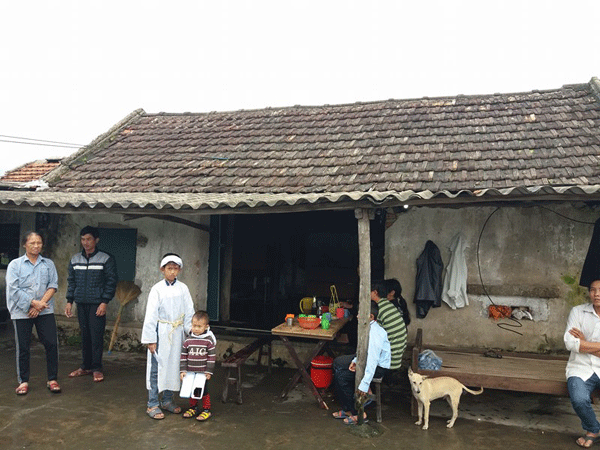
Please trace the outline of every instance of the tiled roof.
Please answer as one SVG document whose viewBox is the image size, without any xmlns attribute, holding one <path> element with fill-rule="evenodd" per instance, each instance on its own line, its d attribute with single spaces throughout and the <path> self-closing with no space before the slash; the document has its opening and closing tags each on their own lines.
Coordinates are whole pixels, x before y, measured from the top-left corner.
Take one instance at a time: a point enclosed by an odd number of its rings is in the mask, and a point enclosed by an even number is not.
<svg viewBox="0 0 600 450">
<path fill-rule="evenodd" d="M 53 190 L 83 192 L 301 194 L 354 192 L 457 191 L 540 186 L 581 186 L 600 185 L 600 82 L 594 77 L 589 83 L 565 86 L 559 89 L 521 93 L 398 100 L 330 106 L 274 108 L 246 111 L 205 113 L 149 114 L 139 110 L 70 159 L 48 177 Z"/>
<path fill-rule="evenodd" d="M 7 172 L 0 179 L 3 182 L 11 182 L 24 183 L 40 179 L 49 172 L 60 164 L 60 160 L 42 160 L 29 163 Z"/>
</svg>

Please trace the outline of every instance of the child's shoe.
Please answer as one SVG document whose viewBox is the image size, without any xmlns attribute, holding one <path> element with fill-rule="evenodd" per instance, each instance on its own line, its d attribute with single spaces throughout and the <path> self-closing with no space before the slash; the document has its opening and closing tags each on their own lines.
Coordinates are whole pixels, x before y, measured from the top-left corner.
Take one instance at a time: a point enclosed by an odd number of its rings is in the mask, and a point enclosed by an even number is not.
<svg viewBox="0 0 600 450">
<path fill-rule="evenodd" d="M 187 418 L 193 418 L 197 417 L 200 413 L 198 409 L 194 407 L 192 407 L 185 411 L 182 416 L 184 419 Z"/>
<path fill-rule="evenodd" d="M 209 419 L 212 415 L 212 414 L 210 410 L 203 410 L 196 418 L 196 420 L 201 421 L 205 421 Z"/>
</svg>

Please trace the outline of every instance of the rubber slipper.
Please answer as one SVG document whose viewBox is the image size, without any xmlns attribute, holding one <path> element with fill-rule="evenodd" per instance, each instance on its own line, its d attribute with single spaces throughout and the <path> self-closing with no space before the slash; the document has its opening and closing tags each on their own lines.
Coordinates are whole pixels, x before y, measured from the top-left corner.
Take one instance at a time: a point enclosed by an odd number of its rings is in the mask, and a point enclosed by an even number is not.
<svg viewBox="0 0 600 450">
<path fill-rule="evenodd" d="M 175 404 L 171 401 L 163 403 L 161 403 L 160 407 L 165 410 L 171 413 L 176 414 L 180 414 L 182 410 L 181 409 L 180 407 Z"/>
<path fill-rule="evenodd" d="M 104 379 L 103 373 L 101 372 L 95 371 L 97 372 L 93 372 L 93 381 L 96 382 L 102 382 Z"/>
<path fill-rule="evenodd" d="M 59 393 L 62 391 L 61 390 L 60 386 L 56 380 L 52 380 L 47 382 L 47 388 L 53 393 Z"/>
<path fill-rule="evenodd" d="M 205 421 L 209 419 L 212 415 L 213 414 L 209 411 L 202 411 L 196 418 L 196 420 L 201 421 Z"/>
<path fill-rule="evenodd" d="M 161 420 L 165 418 L 164 414 L 161 409 L 157 406 L 147 409 L 147 413 L 149 417 L 155 420 Z"/>
<path fill-rule="evenodd" d="M 17 395 L 26 395 L 28 392 L 28 384 L 27 382 L 23 382 L 17 387 L 15 391 Z"/>
<path fill-rule="evenodd" d="M 344 424 L 349 425 L 354 425 L 358 424 L 357 418 L 355 419 L 353 418 L 357 416 L 347 416 L 343 421 Z M 368 419 L 364 418 L 363 423 L 368 423 Z"/>
<path fill-rule="evenodd" d="M 72 377 L 71 378 L 75 377 L 86 376 L 92 374 L 92 372 L 91 370 L 87 370 L 80 368 L 78 368 L 69 374 L 68 377 Z"/>
<path fill-rule="evenodd" d="M 582 435 L 576 442 L 577 445 L 583 448 L 589 448 L 600 439 L 600 435 L 594 436 Z M 583 444 L 580 444 L 579 441 L 582 437 L 584 440 Z"/>
<path fill-rule="evenodd" d="M 348 415 L 342 410 L 332 413 L 332 417 L 335 419 L 343 419 L 348 417 Z"/>
</svg>

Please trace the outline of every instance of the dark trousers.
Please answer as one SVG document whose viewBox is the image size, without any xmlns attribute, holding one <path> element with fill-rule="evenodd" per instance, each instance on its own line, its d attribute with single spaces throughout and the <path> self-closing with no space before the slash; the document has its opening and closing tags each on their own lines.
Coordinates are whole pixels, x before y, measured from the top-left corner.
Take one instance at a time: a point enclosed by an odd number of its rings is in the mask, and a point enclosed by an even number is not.
<svg viewBox="0 0 600 450">
<path fill-rule="evenodd" d="M 352 412 L 352 415 L 356 415 L 357 411 L 355 407 L 354 397 L 355 387 L 355 372 L 350 371 L 349 367 L 355 355 L 343 355 L 335 359 L 333 363 L 334 379 L 334 391 L 337 399 L 340 404 L 343 411 L 348 411 Z M 388 370 L 378 366 L 375 371 L 374 378 L 383 377 Z"/>
<path fill-rule="evenodd" d="M 82 344 L 82 364 L 81 368 L 85 370 L 102 371 L 102 358 L 104 342 L 104 335 L 106 323 L 106 316 L 96 316 L 96 311 L 99 305 L 97 304 L 91 304 L 77 303 L 77 314 L 81 332 Z"/>
<path fill-rule="evenodd" d="M 17 319 L 13 320 L 15 331 L 15 336 L 17 360 L 17 374 L 19 383 L 28 382 L 30 377 L 30 353 L 31 337 L 34 324 L 40 341 L 44 345 L 46 353 L 47 373 L 48 381 L 57 380 L 58 364 L 58 344 L 56 323 L 54 314 L 44 314 L 35 318 L 21 319 Z"/>
</svg>

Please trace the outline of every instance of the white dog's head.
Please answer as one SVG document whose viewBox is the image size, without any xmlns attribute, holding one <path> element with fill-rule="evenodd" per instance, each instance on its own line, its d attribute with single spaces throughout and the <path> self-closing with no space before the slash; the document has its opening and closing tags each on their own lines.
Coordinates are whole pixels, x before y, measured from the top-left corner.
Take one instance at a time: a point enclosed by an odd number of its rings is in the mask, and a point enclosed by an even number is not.
<svg viewBox="0 0 600 450">
<path fill-rule="evenodd" d="M 412 391 L 416 394 L 419 394 L 421 390 L 421 387 L 424 381 L 427 377 L 413 372 L 411 368 L 409 368 L 408 372 L 408 376 L 410 383 Z"/>
</svg>

